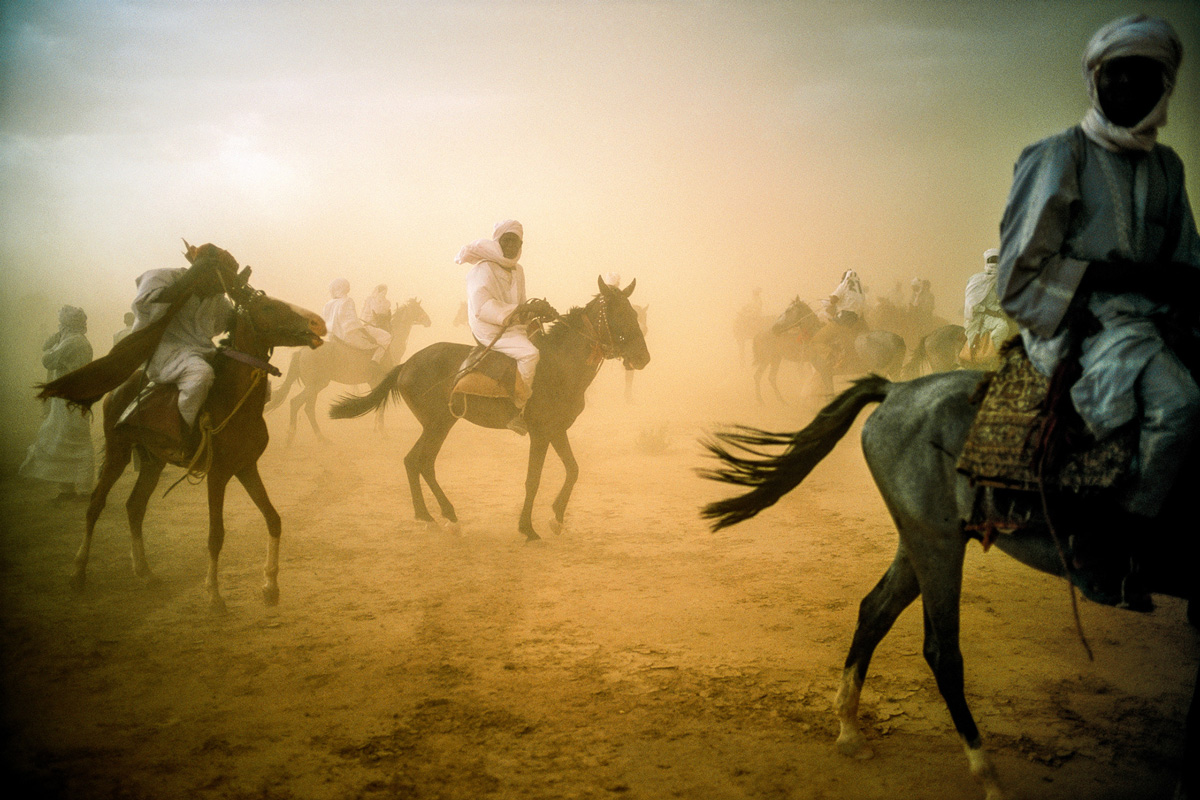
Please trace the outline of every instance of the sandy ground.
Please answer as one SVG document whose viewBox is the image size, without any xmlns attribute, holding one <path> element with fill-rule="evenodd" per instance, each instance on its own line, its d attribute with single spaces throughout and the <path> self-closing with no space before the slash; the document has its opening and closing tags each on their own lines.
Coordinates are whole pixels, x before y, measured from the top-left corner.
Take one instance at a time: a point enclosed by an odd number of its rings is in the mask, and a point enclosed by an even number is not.
<svg viewBox="0 0 1200 800">
<path fill-rule="evenodd" d="M 230 491 L 221 575 L 228 614 L 210 614 L 204 594 L 206 514 L 203 487 L 185 485 L 151 505 L 145 541 L 158 582 L 143 586 L 131 574 L 123 506 L 133 476 L 121 479 L 100 522 L 84 595 L 70 593 L 66 576 L 82 531 L 82 506 L 53 504 L 54 488 L 5 477 L 0 485 L 4 761 L 9 785 L 27 796 L 79 798 L 967 798 L 980 797 L 921 652 L 921 618 L 916 606 L 905 613 L 874 659 L 862 709 L 876 758 L 861 763 L 837 755 L 831 704 L 860 601 L 890 562 L 897 540 L 864 467 L 854 431 L 802 487 L 758 519 L 716 535 L 705 530 L 696 509 L 726 491 L 691 472 L 704 463 L 695 439 L 713 419 L 796 429 L 810 410 L 728 404 L 716 415 L 644 402 L 626 406 L 610 365 L 572 434 L 582 473 L 562 536 L 544 527 L 563 470 L 552 456 L 535 516 L 547 541 L 527 546 L 515 530 L 522 497 L 525 442 L 513 434 L 459 425 L 444 449 L 438 472 L 464 523 L 461 538 L 414 523 L 400 459 L 418 432 L 408 412 L 389 413 L 387 438 L 373 436 L 370 420 L 323 423 L 335 442 L 321 447 L 305 428 L 285 450 L 283 409 L 270 416 L 276 438 L 260 465 L 284 523 L 279 607 L 265 608 L 259 597 L 266 528 L 239 486 Z M 962 627 L 968 694 L 1003 777 L 1017 798 L 1168 798 L 1200 646 L 1180 603 L 1167 600 L 1149 617 L 1082 604 L 1083 623 L 1097 655 L 1090 664 L 1075 637 L 1065 585 L 973 545 L 968 554 Z M 661 432 L 665 449 L 646 448 Z"/>
</svg>

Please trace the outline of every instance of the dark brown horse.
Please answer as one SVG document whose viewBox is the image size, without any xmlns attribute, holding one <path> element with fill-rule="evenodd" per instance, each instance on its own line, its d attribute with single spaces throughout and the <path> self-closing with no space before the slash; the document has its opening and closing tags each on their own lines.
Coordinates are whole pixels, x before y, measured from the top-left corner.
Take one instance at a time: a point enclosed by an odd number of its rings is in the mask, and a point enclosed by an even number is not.
<svg viewBox="0 0 1200 800">
<path fill-rule="evenodd" d="M 207 464 L 209 519 L 207 592 L 214 611 L 225 609 L 218 587 L 217 566 L 224 539 L 223 505 L 227 483 L 236 476 L 265 518 L 270 538 L 263 590 L 264 601 L 270 606 L 279 602 L 277 580 L 281 519 L 270 501 L 256 465 L 269 440 L 263 412 L 269 389 L 266 373 L 274 346 L 321 346 L 326 324 L 318 315 L 247 288 L 231 289 L 236 306 L 230 336 L 215 359 L 215 379 L 204 405 L 212 424 L 211 447 Z M 105 506 L 108 494 L 129 463 L 136 447 L 140 457 L 140 472 L 126 505 L 132 540 L 134 574 L 148 581 L 152 578 L 145 556 L 142 525 L 148 502 L 165 466 L 164 456 L 148 441 L 115 425 L 121 414 L 138 393 L 142 383 L 140 370 L 105 397 L 103 404 L 105 458 L 86 513 L 86 533 L 75 558 L 71 585 L 82 591 L 95 524 Z"/>
<path fill-rule="evenodd" d="M 325 347 L 315 351 L 299 350 L 291 358 L 283 383 L 275 391 L 265 410 L 269 412 L 286 400 L 293 384 L 298 381 L 304 389 L 290 400 L 289 422 L 286 443 L 291 444 L 297 428 L 298 413 L 302 407 L 317 439 L 323 442 L 328 441 L 317 424 L 316 405 L 318 396 L 331 382 L 352 385 L 372 383 L 382 378 L 386 371 L 403 358 L 411 328 L 415 325 L 430 327 L 431 320 L 418 298 L 412 298 L 392 311 L 389 327 L 392 338 L 382 364 L 372 361 L 372 352 L 352 347 L 338 340 L 332 340 Z"/>
<path fill-rule="evenodd" d="M 578 467 L 566 433 L 585 406 L 584 394 L 605 359 L 620 358 L 628 368 L 643 369 L 650 359 L 634 307 L 628 301 L 637 281 L 622 290 L 608 286 L 598 278 L 600 292 L 585 307 L 573 309 L 551 324 L 544 334 L 534 340 L 541 354 L 531 394 L 524 412 L 530 440 L 525 499 L 518 527 L 528 540 L 540 539 L 532 524 L 532 510 L 548 448 L 552 446 L 565 466 L 565 481 L 553 504 L 552 530 L 561 531 L 570 494 L 578 476 Z M 421 484 L 422 476 L 437 501 L 448 528 L 458 531 L 458 518 L 435 476 L 435 458 L 457 418 L 450 409 L 450 389 L 471 347 L 465 344 L 442 342 L 424 348 L 391 372 L 366 397 L 345 396 L 331 407 L 331 418 L 353 418 L 384 407 L 391 397 L 402 397 L 422 426 L 422 433 L 404 459 L 416 518 L 436 526 L 424 500 Z M 509 399 L 472 397 L 466 408 L 464 418 L 483 427 L 504 429 L 515 410 Z"/>
</svg>

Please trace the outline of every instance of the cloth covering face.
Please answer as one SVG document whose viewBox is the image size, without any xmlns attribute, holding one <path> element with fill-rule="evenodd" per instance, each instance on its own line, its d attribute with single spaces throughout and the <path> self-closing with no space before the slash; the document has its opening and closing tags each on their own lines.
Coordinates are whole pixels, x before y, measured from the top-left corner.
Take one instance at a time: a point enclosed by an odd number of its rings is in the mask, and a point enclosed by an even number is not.
<svg viewBox="0 0 1200 800">
<path fill-rule="evenodd" d="M 71 409 L 63 398 L 50 398 L 48 413 L 19 470 L 19 475 L 62 484 L 71 484 L 77 493 L 89 493 L 93 487 L 95 470 L 93 444 L 91 439 L 90 418 L 80 409 Z M 93 354 L 92 348 L 83 332 L 75 330 L 61 330 L 46 342 L 42 362 L 48 373 L 48 380 L 53 380 L 90 362 Z"/>
<path fill-rule="evenodd" d="M 1098 30 L 1089 43 L 1083 56 L 1083 74 L 1092 106 L 1084 117 L 1081 126 L 1088 138 L 1110 151 L 1134 150 L 1148 152 L 1156 144 L 1158 128 L 1167 125 L 1167 109 L 1182 56 L 1182 43 L 1170 24 L 1162 19 L 1139 14 L 1117 19 Z M 1111 122 L 1105 116 L 1098 97 L 1097 80 L 1100 68 L 1107 60 L 1136 56 L 1153 59 L 1163 67 L 1165 84 L 1163 94 L 1154 108 L 1139 122 L 1131 127 L 1122 127 Z"/>
<path fill-rule="evenodd" d="M 367 325 L 382 328 L 382 323 L 390 318 L 391 310 L 391 304 L 387 297 L 387 286 L 381 284 L 374 289 L 368 297 L 364 300 L 361 317 Z"/>
<path fill-rule="evenodd" d="M 160 342 L 146 368 L 147 378 L 155 382 L 176 384 L 179 389 L 179 408 L 184 420 L 189 426 L 194 423 L 215 377 L 210 360 L 216 349 L 213 339 L 228 330 L 234 310 L 233 305 L 224 294 L 204 297 L 192 294 L 167 326 Z M 153 323 L 167 311 L 169 304 L 159 299 L 163 290 L 180 280 L 187 272 L 186 268 L 150 270 L 137 279 L 137 293 L 132 305 L 135 315 L 134 332 Z"/>
<path fill-rule="evenodd" d="M 848 311 L 863 317 L 866 304 L 865 296 L 859 278 L 854 270 L 846 270 L 840 283 L 831 295 L 838 298 L 837 308 L 839 312 Z"/>
</svg>

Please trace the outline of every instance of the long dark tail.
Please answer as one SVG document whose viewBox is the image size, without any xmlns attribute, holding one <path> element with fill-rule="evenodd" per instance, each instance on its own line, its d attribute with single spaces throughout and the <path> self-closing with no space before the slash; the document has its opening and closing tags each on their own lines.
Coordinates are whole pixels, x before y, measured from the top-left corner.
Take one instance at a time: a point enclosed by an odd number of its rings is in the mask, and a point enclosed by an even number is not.
<svg viewBox="0 0 1200 800">
<path fill-rule="evenodd" d="M 369 393 L 363 396 L 349 395 L 343 395 L 330 406 L 329 416 L 334 419 L 346 419 L 360 417 L 374 410 L 385 408 L 390 398 L 399 397 L 398 378 L 403 365 L 392 368 L 384 377 Z"/>
<path fill-rule="evenodd" d="M 747 520 L 772 505 L 802 482 L 816 466 L 844 436 L 865 406 L 885 399 L 892 382 L 876 374 L 858 380 L 825 407 L 807 427 L 795 433 L 774 433 L 742 426 L 715 433 L 715 440 L 702 441 L 706 449 L 723 464 L 718 469 L 697 471 L 703 478 L 754 488 L 745 494 L 708 504 L 700 511 L 703 518 L 712 520 L 713 531 Z M 783 454 L 773 455 L 765 450 L 786 445 Z"/>
<path fill-rule="evenodd" d="M 271 396 L 264 408 L 264 413 L 269 412 L 280 405 L 287 397 L 291 387 L 299 378 L 299 361 L 302 351 L 297 349 L 291 356 L 288 369 L 283 382 L 279 387 L 272 387 Z"/>
</svg>

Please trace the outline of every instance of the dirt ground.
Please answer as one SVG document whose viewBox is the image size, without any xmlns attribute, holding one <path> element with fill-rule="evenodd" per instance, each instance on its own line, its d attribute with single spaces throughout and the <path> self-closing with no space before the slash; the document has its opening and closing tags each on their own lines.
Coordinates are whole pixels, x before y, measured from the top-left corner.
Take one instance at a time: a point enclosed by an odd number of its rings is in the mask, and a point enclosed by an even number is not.
<svg viewBox="0 0 1200 800">
<path fill-rule="evenodd" d="M 552 455 L 535 515 L 546 541 L 528 546 L 515 530 L 523 493 L 525 439 L 462 424 L 450 435 L 438 473 L 460 514 L 461 537 L 414 522 L 400 459 L 418 432 L 407 411 L 389 413 L 386 439 L 373 435 L 371 419 L 322 423 L 334 442 L 322 447 L 306 428 L 284 449 L 285 411 L 270 416 L 275 439 L 260 465 L 284 524 L 278 607 L 264 607 L 259 595 L 267 543 L 264 523 L 239 486 L 230 490 L 220 575 L 229 613 L 217 616 L 206 607 L 205 488 L 186 484 L 150 506 L 145 545 L 158 581 L 142 586 L 131 573 L 123 506 L 133 475 L 122 477 L 100 522 L 84 594 L 71 594 L 66 577 L 83 528 L 81 504 L 54 504 L 54 488 L 7 476 L 0 483 L 3 711 L 7 795 L 76 798 L 264 798 L 980 798 L 921 650 L 921 618 L 917 605 L 905 613 L 874 659 L 862 704 L 875 759 L 855 762 L 837 755 L 831 704 L 861 599 L 891 561 L 897 539 L 862 461 L 855 429 L 803 486 L 761 517 L 718 535 L 706 530 L 696 510 L 728 491 L 693 474 L 705 461 L 695 439 L 715 420 L 793 429 L 807 422 L 812 409 L 756 407 L 713 396 L 715 412 L 691 411 L 675 402 L 625 404 L 610 364 L 571 435 L 582 470 L 562 536 L 544 526 L 563 471 Z M 1169 798 L 1200 646 L 1180 604 L 1165 598 L 1151 617 L 1081 604 L 1082 619 L 1097 658 L 1089 663 L 1076 637 L 1064 584 L 974 545 L 968 550 L 962 630 L 969 699 L 1004 780 L 1017 798 Z"/>
</svg>

